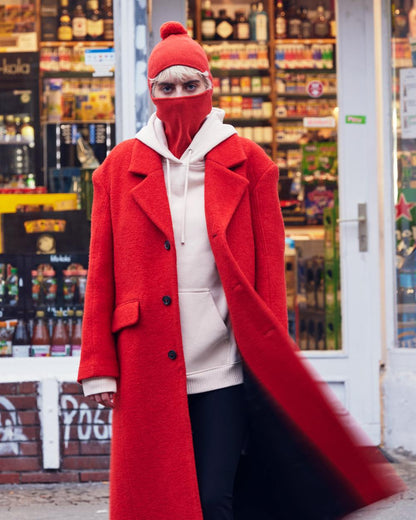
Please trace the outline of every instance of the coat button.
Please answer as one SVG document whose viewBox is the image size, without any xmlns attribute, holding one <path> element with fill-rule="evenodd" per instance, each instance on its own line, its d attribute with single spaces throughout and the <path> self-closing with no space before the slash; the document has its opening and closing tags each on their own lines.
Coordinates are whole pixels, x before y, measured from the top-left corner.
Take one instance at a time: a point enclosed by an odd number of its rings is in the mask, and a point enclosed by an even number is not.
<svg viewBox="0 0 416 520">
<path fill-rule="evenodd" d="M 171 245 L 169 240 L 167 240 L 164 242 L 164 246 L 167 251 L 169 251 L 171 249 Z"/>
<path fill-rule="evenodd" d="M 170 350 L 168 353 L 168 357 L 172 360 L 175 360 L 177 358 L 177 354 L 174 350 Z"/>
<path fill-rule="evenodd" d="M 172 302 L 172 300 L 170 296 L 163 296 L 162 300 L 164 305 L 169 306 Z"/>
</svg>

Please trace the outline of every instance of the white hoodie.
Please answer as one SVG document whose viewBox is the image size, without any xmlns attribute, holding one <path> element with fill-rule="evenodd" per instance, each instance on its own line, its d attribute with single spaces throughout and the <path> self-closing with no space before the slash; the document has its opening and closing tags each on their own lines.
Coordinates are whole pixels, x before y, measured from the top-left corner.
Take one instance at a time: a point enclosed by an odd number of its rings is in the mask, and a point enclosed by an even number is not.
<svg viewBox="0 0 416 520">
<path fill-rule="evenodd" d="M 204 192 L 205 170 L 205 156 L 210 150 L 237 132 L 232 126 L 223 123 L 224 111 L 214 107 L 180 159 L 176 158 L 169 150 L 162 123 L 153 113 L 147 125 L 138 132 L 136 138 L 160 154 L 163 159 L 163 165 L 175 240 L 176 251 L 181 329 L 187 377 L 187 393 L 197 393 L 239 384 L 243 381 L 241 361 L 229 320 L 227 303 L 211 249 L 206 228 Z"/>
<path fill-rule="evenodd" d="M 186 369 L 188 393 L 199 393 L 243 383 L 242 364 L 229 319 L 227 303 L 208 238 L 205 216 L 204 186 L 205 176 L 205 157 L 207 152 L 237 132 L 232 126 L 223 123 L 224 111 L 214 107 L 180 159 L 176 158 L 169 150 L 162 122 L 153 114 L 150 118 L 148 124 L 137 133 L 136 138 L 154 150 L 162 156 L 165 179 L 175 239 L 181 328 Z M 92 378 L 83 382 L 85 395 L 115 390 L 112 378 Z"/>
</svg>

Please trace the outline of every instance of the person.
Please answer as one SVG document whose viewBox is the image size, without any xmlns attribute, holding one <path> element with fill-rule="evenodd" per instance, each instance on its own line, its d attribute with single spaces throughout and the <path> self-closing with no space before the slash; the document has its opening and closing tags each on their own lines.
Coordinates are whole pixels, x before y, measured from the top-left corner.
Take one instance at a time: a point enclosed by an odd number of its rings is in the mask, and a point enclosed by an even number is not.
<svg viewBox="0 0 416 520">
<path fill-rule="evenodd" d="M 93 175 L 94 192 L 90 262 L 85 304 L 81 361 L 78 376 L 86 395 L 94 402 L 114 408 L 110 485 L 110 520 L 314 520 L 330 520 L 403 489 L 400 480 L 384 473 L 384 459 L 375 452 L 370 463 L 327 395 L 303 361 L 288 334 L 284 272 L 285 235 L 277 191 L 277 167 L 257 144 L 238 136 L 233 126 L 223 123 L 224 111 L 212 107 L 212 78 L 205 53 L 178 22 L 168 22 L 161 27 L 162 40 L 154 47 L 148 62 L 149 88 L 156 112 L 134 138 L 117 145 Z"/>
</svg>

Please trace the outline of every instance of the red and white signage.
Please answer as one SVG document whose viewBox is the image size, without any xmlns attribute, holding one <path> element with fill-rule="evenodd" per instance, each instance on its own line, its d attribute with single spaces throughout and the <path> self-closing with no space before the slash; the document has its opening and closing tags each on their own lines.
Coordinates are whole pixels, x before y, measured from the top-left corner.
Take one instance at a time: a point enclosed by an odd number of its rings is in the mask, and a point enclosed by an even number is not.
<svg viewBox="0 0 416 520">
<path fill-rule="evenodd" d="M 317 80 L 315 80 L 308 83 L 307 87 L 307 91 L 310 97 L 317 98 L 321 97 L 323 93 L 324 88 L 322 82 Z"/>
</svg>

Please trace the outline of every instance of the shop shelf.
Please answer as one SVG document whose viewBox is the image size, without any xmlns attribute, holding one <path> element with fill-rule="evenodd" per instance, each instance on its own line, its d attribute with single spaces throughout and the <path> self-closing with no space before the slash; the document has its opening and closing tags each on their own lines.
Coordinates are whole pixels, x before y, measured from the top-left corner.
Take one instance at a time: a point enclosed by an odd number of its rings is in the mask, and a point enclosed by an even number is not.
<svg viewBox="0 0 416 520">
<path fill-rule="evenodd" d="M 101 40 L 103 41 L 70 41 L 66 42 L 62 41 L 43 41 L 39 42 L 40 48 L 55 47 L 65 46 L 68 47 L 72 47 L 80 45 L 84 47 L 103 48 L 114 47 L 114 41 L 107 41 Z"/>
<path fill-rule="evenodd" d="M 284 44 L 291 44 L 295 45 L 302 44 L 308 45 L 319 44 L 335 44 L 337 39 L 333 38 L 321 38 L 301 39 L 285 38 L 283 39 L 275 39 L 274 42 L 275 45 Z"/>
<path fill-rule="evenodd" d="M 97 76 L 94 76 L 92 71 L 41 71 L 40 73 L 41 77 L 45 79 L 50 78 L 61 78 L 65 79 L 78 78 L 97 78 Z M 114 72 L 112 72 L 112 76 L 108 76 L 104 77 L 110 79 L 114 77 Z"/>
<path fill-rule="evenodd" d="M 225 97 L 230 96 L 252 97 L 259 97 L 267 99 L 269 99 L 271 94 L 270 92 L 268 93 L 246 92 L 242 92 L 240 93 L 217 93 L 213 94 L 213 99 L 217 99 L 217 98 L 225 96 Z"/>
</svg>

